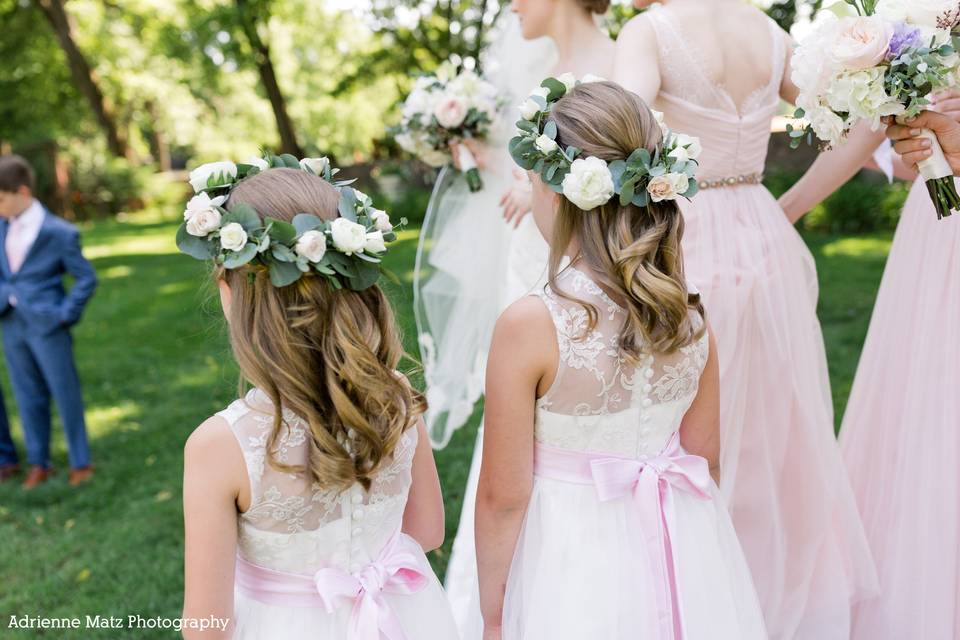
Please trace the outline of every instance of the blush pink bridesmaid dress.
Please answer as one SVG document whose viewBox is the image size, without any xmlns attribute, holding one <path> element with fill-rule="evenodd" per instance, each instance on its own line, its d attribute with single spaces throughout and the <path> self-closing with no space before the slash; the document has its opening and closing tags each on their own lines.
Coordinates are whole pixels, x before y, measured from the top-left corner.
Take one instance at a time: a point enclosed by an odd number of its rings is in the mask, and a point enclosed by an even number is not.
<svg viewBox="0 0 960 640">
<path fill-rule="evenodd" d="M 691 202 L 681 201 L 686 223 L 684 250 L 687 277 L 702 293 L 717 342 L 721 373 L 721 490 L 730 504 L 732 518 L 752 572 L 771 639 L 848 640 L 852 604 L 876 592 L 876 573 L 834 433 L 832 405 L 823 337 L 817 315 L 818 282 L 813 257 L 773 197 L 761 183 L 772 121 L 780 106 L 779 93 L 791 41 L 771 20 L 769 34 L 755 32 L 751 37 L 772 37 L 775 59 L 771 79 L 740 104 L 703 73 L 703 58 L 667 5 L 650 11 L 658 40 L 662 86 L 656 104 L 673 130 L 700 137 L 703 147 L 698 178 L 704 188 Z"/>
<path fill-rule="evenodd" d="M 840 434 L 841 447 L 877 566 L 881 589 L 881 597 L 861 603 L 854 612 L 853 640 L 953 640 L 960 637 L 960 284 L 960 214 L 938 221 L 923 182 L 917 180 L 906 203 L 890 253 Z"/>
</svg>

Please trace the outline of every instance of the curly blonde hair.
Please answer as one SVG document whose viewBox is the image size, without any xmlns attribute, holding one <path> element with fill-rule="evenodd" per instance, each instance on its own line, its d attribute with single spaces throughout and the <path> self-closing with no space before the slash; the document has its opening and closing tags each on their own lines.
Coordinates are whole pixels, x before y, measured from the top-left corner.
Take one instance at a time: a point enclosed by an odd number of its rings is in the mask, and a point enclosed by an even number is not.
<svg viewBox="0 0 960 640">
<path fill-rule="evenodd" d="M 684 227 L 682 215 L 675 201 L 652 202 L 646 206 L 621 206 L 616 196 L 601 207 L 585 212 L 565 198 L 560 197 L 549 262 L 549 284 L 560 294 L 585 306 L 589 316 L 588 332 L 596 326 L 598 311 L 593 305 L 564 294 L 555 284 L 564 254 L 573 239 L 578 241 L 581 259 L 598 276 L 601 284 L 626 302 L 627 316 L 620 343 L 621 350 L 631 359 L 637 359 L 645 348 L 661 353 L 671 353 L 701 337 L 705 329 L 705 322 L 694 322 L 691 310 L 703 317 L 705 313 L 699 295 L 690 293 L 684 275 L 681 241 Z M 652 153 L 663 140 L 660 127 L 647 105 L 636 95 L 611 82 L 595 82 L 578 85 L 554 105 L 550 116 L 558 128 L 557 142 L 564 148 L 572 146 L 581 150 L 583 156 L 594 156 L 608 162 L 628 157 L 635 149 L 644 148 Z"/>
<path fill-rule="evenodd" d="M 391 306 L 381 289 L 375 285 L 363 291 L 335 290 L 322 277 L 305 277 L 281 289 L 271 284 L 267 268 L 249 265 L 237 270 L 216 269 L 215 278 L 226 282 L 232 291 L 228 315 L 230 342 L 244 379 L 267 393 L 275 407 L 286 407 L 310 425 L 308 469 L 279 463 L 273 452 L 282 429 L 282 411 L 276 411 L 267 446 L 269 464 L 278 470 L 290 472 L 308 471 L 312 479 L 327 489 L 347 488 L 358 482 L 368 489 L 376 472 L 393 453 L 404 431 L 412 426 L 427 407 L 424 399 L 395 370 L 404 353 Z M 296 169 L 269 169 L 241 182 L 232 192 L 226 208 L 249 204 L 261 215 L 290 222 L 297 213 L 311 213 L 328 220 L 337 217 L 338 191 L 322 178 Z"/>
</svg>

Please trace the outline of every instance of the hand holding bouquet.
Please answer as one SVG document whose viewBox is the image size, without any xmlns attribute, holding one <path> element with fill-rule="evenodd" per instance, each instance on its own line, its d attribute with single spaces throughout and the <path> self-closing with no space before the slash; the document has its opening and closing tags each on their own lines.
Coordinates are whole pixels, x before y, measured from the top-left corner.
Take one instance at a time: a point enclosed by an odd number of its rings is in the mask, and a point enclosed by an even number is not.
<svg viewBox="0 0 960 640">
<path fill-rule="evenodd" d="M 470 70 L 461 70 L 458 74 L 452 62 L 445 62 L 434 74 L 419 77 L 403 105 L 401 123 L 394 131 L 397 142 L 401 147 L 431 166 L 438 167 L 451 163 L 450 143 L 470 139 L 482 140 L 486 138 L 497 114 L 502 105 L 495 87 Z M 483 187 L 476 160 L 466 144 L 457 144 L 457 164 L 465 174 L 470 191 L 477 192 Z"/>
<path fill-rule="evenodd" d="M 788 128 L 796 146 L 805 135 L 811 141 L 814 134 L 829 147 L 842 143 L 850 129 L 860 120 L 868 120 L 875 131 L 880 127 L 882 118 L 892 116 L 901 121 L 914 117 L 930 105 L 930 94 L 958 86 L 959 55 L 951 32 L 960 17 L 957 0 L 845 0 L 856 9 L 858 15 L 829 20 L 820 25 L 797 49 L 793 58 L 793 80 L 800 90 L 797 115 L 809 123 L 802 129 Z M 953 180 L 953 173 L 933 135 L 925 132 L 932 142 L 934 154 L 918 165 L 940 218 L 960 208 L 960 199 Z"/>
</svg>

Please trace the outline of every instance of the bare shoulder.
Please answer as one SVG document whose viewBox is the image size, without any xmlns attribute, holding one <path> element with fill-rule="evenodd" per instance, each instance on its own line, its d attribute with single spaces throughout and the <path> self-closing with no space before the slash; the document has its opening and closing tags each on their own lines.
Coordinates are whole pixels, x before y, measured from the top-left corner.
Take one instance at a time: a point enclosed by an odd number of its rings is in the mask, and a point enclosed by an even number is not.
<svg viewBox="0 0 960 640">
<path fill-rule="evenodd" d="M 628 21 L 622 28 L 616 42 L 621 43 L 626 37 L 626 40 L 639 44 L 644 42 L 655 35 L 653 21 L 648 11 L 638 15 Z"/>
<path fill-rule="evenodd" d="M 202 457 L 212 454 L 222 453 L 235 442 L 235 438 L 226 419 L 218 415 L 213 415 L 197 426 L 188 438 L 184 448 L 185 456 Z"/>
<path fill-rule="evenodd" d="M 497 320 L 496 327 L 496 333 L 508 334 L 514 337 L 532 337 L 542 335 L 545 328 L 552 328 L 553 322 L 545 303 L 537 296 L 525 296 L 507 307 Z"/>
<path fill-rule="evenodd" d="M 227 420 L 221 416 L 215 414 L 196 427 L 187 440 L 184 447 L 184 467 L 186 473 L 195 473 L 204 477 L 214 477 L 242 487 L 246 478 L 246 467 L 240 445 Z"/>
</svg>

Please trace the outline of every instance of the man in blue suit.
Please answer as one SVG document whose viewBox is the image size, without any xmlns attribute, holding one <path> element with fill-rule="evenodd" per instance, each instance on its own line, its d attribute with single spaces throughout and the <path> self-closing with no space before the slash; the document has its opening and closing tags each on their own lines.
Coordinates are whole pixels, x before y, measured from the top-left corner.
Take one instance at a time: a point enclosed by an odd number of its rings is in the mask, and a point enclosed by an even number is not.
<svg viewBox="0 0 960 640">
<path fill-rule="evenodd" d="M 0 156 L 0 326 L 9 375 L 23 424 L 29 471 L 23 485 L 26 490 L 45 482 L 53 471 L 50 461 L 51 397 L 55 400 L 64 426 L 71 468 L 70 485 L 80 484 L 93 474 L 87 437 L 79 378 L 75 367 L 70 329 L 79 319 L 96 286 L 96 276 L 93 267 L 82 255 L 78 230 L 74 226 L 53 215 L 33 197 L 34 175 L 31 166 L 19 155 Z M 9 478 L 19 470 L 5 415 L 0 424 L 0 476 Z M 66 273 L 76 280 L 68 293 L 62 281 Z"/>
</svg>

